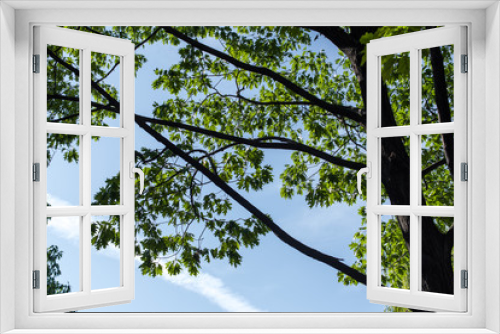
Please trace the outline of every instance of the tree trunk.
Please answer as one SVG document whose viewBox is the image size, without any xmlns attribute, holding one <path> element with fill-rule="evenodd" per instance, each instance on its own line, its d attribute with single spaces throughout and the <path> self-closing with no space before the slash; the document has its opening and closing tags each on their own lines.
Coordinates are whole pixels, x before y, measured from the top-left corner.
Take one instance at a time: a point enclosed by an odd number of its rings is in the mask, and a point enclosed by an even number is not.
<svg viewBox="0 0 500 334">
<path fill-rule="evenodd" d="M 422 265 L 421 290 L 425 291 L 449 294 L 453 294 L 453 269 L 452 265 L 453 229 L 447 234 L 442 234 L 436 226 L 433 217 L 421 217 L 422 230 Z M 391 205 L 410 205 L 410 163 L 409 155 L 405 148 L 402 138 L 393 137 L 382 140 L 381 154 L 382 182 L 390 201 Z M 373 32 L 373 27 L 356 27 L 351 29 L 350 38 L 343 36 L 339 38 L 332 35 L 328 36 L 344 53 L 349 59 L 360 86 L 363 101 L 366 107 L 366 67 L 362 60 L 362 56 L 365 45 L 359 44 L 359 39 L 367 32 Z M 382 126 L 397 126 L 386 85 L 382 83 Z M 432 49 L 432 63 L 433 69 L 438 71 L 434 76 L 439 80 L 444 80 L 443 59 L 440 53 Z M 399 216 L 397 220 L 408 250 L 410 249 L 410 224 L 409 217 Z M 445 155 L 448 165 L 453 174 L 453 136 L 444 136 Z M 445 90 L 439 89 L 446 85 L 442 82 L 435 82 L 436 95 L 440 95 L 437 102 L 441 105 L 447 99 Z M 440 116 L 440 121 L 451 121 L 445 117 Z M 446 115 L 446 109 L 441 107 L 441 111 Z M 422 196 L 422 204 L 425 205 L 425 200 Z M 329 33 L 323 29 L 322 33 Z"/>
</svg>

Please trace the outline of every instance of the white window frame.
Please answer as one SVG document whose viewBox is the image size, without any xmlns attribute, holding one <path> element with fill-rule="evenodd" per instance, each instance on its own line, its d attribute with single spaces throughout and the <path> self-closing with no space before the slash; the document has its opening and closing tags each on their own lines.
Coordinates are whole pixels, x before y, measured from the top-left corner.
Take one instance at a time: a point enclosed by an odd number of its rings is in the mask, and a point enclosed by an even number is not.
<svg viewBox="0 0 500 334">
<path fill-rule="evenodd" d="M 71 311 L 101 306 L 127 303 L 134 299 L 135 243 L 135 219 L 134 174 L 132 170 L 135 163 L 135 143 L 134 139 L 135 121 L 134 93 L 135 71 L 135 46 L 130 41 L 78 31 L 48 26 L 35 26 L 34 31 L 34 52 L 39 58 L 39 73 L 33 74 L 34 96 L 33 112 L 34 132 L 34 162 L 39 164 L 39 181 L 33 184 L 34 220 L 34 270 L 39 271 L 39 282 L 47 282 L 47 228 L 46 219 L 54 217 L 78 217 L 80 226 L 79 235 L 79 267 L 80 271 L 79 286 L 70 293 L 47 295 L 47 284 L 39 284 L 39 288 L 34 290 L 34 312 Z M 79 124 L 55 123 L 47 122 L 47 45 L 54 45 L 72 48 L 80 51 L 79 102 Z M 80 183 L 79 196 L 79 206 L 47 206 L 47 134 L 80 135 L 79 156 Z M 111 288 L 91 290 L 91 216 L 107 216 L 119 214 L 120 218 L 120 286 Z M 91 52 L 97 52 L 120 57 L 120 115 L 118 127 L 91 126 Z M 93 136 L 119 139 L 120 204 L 99 206 L 91 205 L 91 168 L 91 144 Z"/>
<path fill-rule="evenodd" d="M 0 2 L 0 154 L 0 331 L 16 333 L 53 333 L 77 333 L 79 329 L 86 329 L 86 333 L 136 333 L 216 333 L 285 333 L 496 333 L 500 332 L 500 260 L 500 231 L 498 222 L 500 218 L 500 137 L 498 133 L 500 100 L 500 12 L 497 1 L 406 1 L 402 2 L 370 1 L 283 1 L 193 2 L 71 1 L 11 1 Z M 31 164 L 32 120 L 31 81 L 32 27 L 37 24 L 98 25 L 350 25 L 426 25 L 461 24 L 469 26 L 470 57 L 468 134 L 469 138 L 469 220 L 475 228 L 469 228 L 468 259 L 469 276 L 468 309 L 467 313 L 405 314 L 321 313 L 305 314 L 34 314 L 31 285 L 32 253 L 32 199 Z"/>
<path fill-rule="evenodd" d="M 457 311 L 462 312 L 466 310 L 467 290 L 461 287 L 461 271 L 467 269 L 467 239 L 466 235 L 467 201 L 467 182 L 461 180 L 460 163 L 467 163 L 467 130 L 466 126 L 467 104 L 467 73 L 461 73 L 461 55 L 467 55 L 466 27 L 457 25 L 437 28 L 374 40 L 367 45 L 367 162 L 370 167 L 371 177 L 367 179 L 367 296 L 370 301 L 382 304 L 407 307 L 425 310 Z M 447 45 L 454 45 L 454 121 L 445 123 L 422 124 L 421 95 L 422 69 L 422 50 Z M 422 263 L 422 239 L 421 216 L 440 217 L 454 217 L 454 264 L 453 291 L 451 295 L 421 291 Z M 454 133 L 454 162 L 457 167 L 454 176 L 454 206 L 424 206 L 421 202 L 422 186 L 421 135 Z M 403 289 L 384 287 L 381 283 L 381 215 L 401 216 L 410 216 L 410 289 Z M 410 60 L 409 76 L 410 98 L 409 118 L 410 124 L 403 126 L 382 127 L 381 74 L 381 58 L 386 55 L 399 54 L 408 51 Z M 409 205 L 382 205 L 381 200 L 382 181 L 381 176 L 381 142 L 385 137 L 409 137 L 410 174 Z"/>
</svg>

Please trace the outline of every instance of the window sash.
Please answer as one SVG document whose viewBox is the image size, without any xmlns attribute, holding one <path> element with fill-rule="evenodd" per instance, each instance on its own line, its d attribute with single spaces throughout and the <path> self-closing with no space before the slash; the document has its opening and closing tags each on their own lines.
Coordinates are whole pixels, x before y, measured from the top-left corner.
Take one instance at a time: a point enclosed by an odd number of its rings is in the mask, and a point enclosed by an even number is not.
<svg viewBox="0 0 500 334">
<path fill-rule="evenodd" d="M 467 53 L 465 40 L 466 27 L 454 26 L 394 36 L 371 41 L 367 48 L 367 96 L 368 100 L 367 113 L 367 161 L 372 165 L 372 177 L 367 180 L 367 297 L 371 302 L 426 310 L 467 311 L 467 290 L 461 288 L 461 270 L 467 270 L 467 183 L 460 180 L 459 166 L 461 162 L 467 162 L 466 93 L 467 76 L 460 71 L 460 55 Z M 449 295 L 420 291 L 421 279 L 421 233 L 419 219 L 423 216 L 433 216 L 454 217 L 454 295 Z M 420 94 L 421 82 L 421 50 L 444 45 L 454 45 L 454 123 L 421 124 L 421 98 Z M 454 133 L 454 152 L 456 169 L 454 175 L 454 206 L 447 207 L 421 206 L 419 200 L 421 193 L 421 147 L 420 134 Z M 382 287 L 380 283 L 381 271 L 381 241 L 380 218 L 381 214 L 410 216 L 410 290 Z M 380 58 L 385 55 L 395 54 L 410 51 L 410 125 L 397 127 L 381 127 L 381 69 Z M 398 136 L 410 136 L 410 206 L 380 205 L 381 173 L 381 138 Z"/>
<path fill-rule="evenodd" d="M 34 312 L 68 311 L 129 302 L 134 298 L 134 245 L 135 241 L 134 196 L 134 179 L 130 178 L 130 162 L 135 163 L 134 138 L 134 83 L 135 53 L 134 46 L 130 41 L 60 28 L 40 26 L 34 29 L 34 53 L 40 55 L 40 73 L 33 74 L 34 86 L 34 162 L 40 163 L 40 181 L 34 183 L 34 270 L 40 270 L 40 289 L 34 289 Z M 75 216 L 80 217 L 80 291 L 47 296 L 47 258 L 46 254 L 47 240 L 47 230 L 46 217 Z M 46 121 L 47 109 L 47 45 L 56 45 L 80 50 L 80 124 L 68 124 L 50 123 Z M 65 207 L 47 207 L 47 170 L 46 165 L 47 133 L 80 135 L 80 205 Z M 114 55 L 121 57 L 121 65 L 120 85 L 121 89 L 120 118 L 121 125 L 117 128 L 91 126 L 91 51 Z M 120 215 L 120 287 L 96 290 L 91 290 L 91 219 L 92 215 Z M 120 138 L 120 189 L 121 195 L 120 205 L 98 206 L 91 206 L 91 136 L 111 137 Z"/>
</svg>

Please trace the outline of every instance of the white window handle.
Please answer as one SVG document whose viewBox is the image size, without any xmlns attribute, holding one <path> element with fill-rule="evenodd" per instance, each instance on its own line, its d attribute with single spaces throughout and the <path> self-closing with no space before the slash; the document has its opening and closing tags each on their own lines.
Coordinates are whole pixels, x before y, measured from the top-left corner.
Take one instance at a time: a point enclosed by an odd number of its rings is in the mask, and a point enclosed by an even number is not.
<svg viewBox="0 0 500 334">
<path fill-rule="evenodd" d="M 360 169 L 357 173 L 357 184 L 358 192 L 361 196 L 362 192 L 361 179 L 363 174 L 367 174 L 367 179 L 371 178 L 371 162 L 367 162 L 367 167 L 363 168 Z"/>
<path fill-rule="evenodd" d="M 145 178 L 144 173 L 141 169 L 137 168 L 134 167 L 134 162 L 130 162 L 129 166 L 130 178 L 133 179 L 135 178 L 135 173 L 139 174 L 140 182 L 140 187 L 139 194 L 142 194 L 144 189 L 144 180 Z"/>
</svg>

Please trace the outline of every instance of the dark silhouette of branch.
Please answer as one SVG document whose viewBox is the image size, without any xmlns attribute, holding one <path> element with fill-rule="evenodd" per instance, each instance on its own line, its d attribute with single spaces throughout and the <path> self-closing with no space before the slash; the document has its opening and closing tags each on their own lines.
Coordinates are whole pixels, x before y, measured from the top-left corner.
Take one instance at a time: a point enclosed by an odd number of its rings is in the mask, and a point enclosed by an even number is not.
<svg viewBox="0 0 500 334">
<path fill-rule="evenodd" d="M 247 98 L 238 93 L 238 94 L 234 95 L 228 94 L 220 94 L 220 96 L 224 97 L 228 97 L 237 98 L 255 105 L 259 105 L 263 106 L 272 105 L 286 106 L 295 105 L 312 105 L 314 104 L 308 101 L 259 101 Z"/>
<path fill-rule="evenodd" d="M 198 133 L 204 134 L 212 137 L 230 141 L 240 144 L 243 144 L 259 148 L 292 150 L 304 152 L 312 155 L 339 166 L 355 170 L 365 167 L 365 164 L 360 163 L 347 160 L 330 155 L 325 152 L 287 138 L 277 137 L 267 137 L 266 140 L 278 140 L 282 142 L 263 142 L 262 138 L 253 138 L 249 139 L 221 133 L 219 132 L 177 122 L 136 115 L 136 119 L 140 119 L 149 123 L 151 123 L 179 128 Z"/>
<path fill-rule="evenodd" d="M 110 105 L 114 106 L 118 111 L 119 109 L 119 102 L 114 98 L 104 89 L 97 83 L 95 81 L 91 81 L 91 87 L 101 94 L 102 96 L 108 100 Z M 79 76 L 80 72 L 80 71 L 71 65 L 66 62 L 54 53 L 52 50 L 48 49 L 47 54 L 49 55 L 55 60 L 63 66 L 72 72 L 77 76 Z"/>
<path fill-rule="evenodd" d="M 451 111 L 448 96 L 444 66 L 444 60 L 441 51 L 439 47 L 430 48 L 430 57 L 433 76 L 436 103 L 438 114 L 438 118 L 439 122 L 451 122 Z M 445 158 L 452 176 L 454 175 L 454 139 L 453 134 L 443 134 L 442 136 L 443 147 Z M 454 66 L 460 66 L 457 62 Z"/>
<path fill-rule="evenodd" d="M 136 123 L 145 131 L 175 154 L 180 157 L 208 178 L 217 186 L 262 222 L 282 241 L 303 254 L 342 272 L 362 284 L 366 285 L 366 275 L 351 267 L 343 263 L 338 258 L 323 253 L 304 244 L 291 236 L 282 229 L 268 216 L 261 211 L 241 195 L 225 182 L 198 161 L 182 150 L 148 125 L 142 118 L 136 116 Z"/>
<path fill-rule="evenodd" d="M 157 34 L 160 30 L 160 28 L 157 28 L 146 38 L 135 46 L 135 50 L 136 50 L 147 42 Z M 117 61 L 115 64 L 103 77 L 96 81 L 96 83 L 99 83 L 108 77 L 117 67 L 120 63 L 120 61 Z"/>
<path fill-rule="evenodd" d="M 365 124 L 366 120 L 366 114 L 361 110 L 356 108 L 343 106 L 329 103 L 319 98 L 277 73 L 267 68 L 257 66 L 242 62 L 225 53 L 210 47 L 184 34 L 172 27 L 162 26 L 164 31 L 180 39 L 194 47 L 202 51 L 210 54 L 228 62 L 238 68 L 263 75 L 264 75 L 280 83 L 288 89 L 298 95 L 309 101 L 315 105 L 335 115 L 348 118 L 360 123 Z"/>
<path fill-rule="evenodd" d="M 422 176 L 424 176 L 428 174 L 437 168 L 445 164 L 447 160 L 443 159 L 431 165 L 423 170 L 422 171 Z"/>
<path fill-rule="evenodd" d="M 79 30 L 81 30 L 83 28 L 89 32 L 96 34 L 97 34 L 104 36 L 108 36 L 100 32 L 95 30 L 88 26 L 82 26 L 84 27 L 80 27 Z"/>
<path fill-rule="evenodd" d="M 337 258 L 318 251 L 302 243 L 289 235 L 278 226 L 271 219 L 252 204 L 216 175 L 206 168 L 194 158 L 180 149 L 174 144 L 150 127 L 146 122 L 150 122 L 154 121 L 167 126 L 182 125 L 186 129 L 194 130 L 194 127 L 178 123 L 150 118 L 138 115 L 135 115 L 135 120 L 137 124 L 154 138 L 163 144 L 176 155 L 180 157 L 195 168 L 199 170 L 217 186 L 231 197 L 270 228 L 280 240 L 304 254 L 318 261 L 326 264 L 338 270 L 351 277 L 359 283 L 366 285 L 366 275 L 351 267 L 343 263 Z M 91 86 L 108 100 L 109 104 L 117 109 L 114 110 L 120 110 L 120 103 L 109 94 L 96 82 L 92 81 Z M 79 77 L 79 70 L 67 63 L 50 50 L 48 50 L 48 54 L 55 60 Z M 202 130 L 199 133 L 207 132 L 211 130 Z"/>
<path fill-rule="evenodd" d="M 48 94 L 46 99 L 56 99 L 70 101 L 79 102 L 79 98 L 78 96 L 72 97 L 59 94 Z M 95 102 L 91 101 L 91 105 L 97 108 L 103 109 L 117 113 L 115 112 L 117 112 L 116 108 L 109 105 L 105 105 Z M 76 115 L 78 114 L 73 114 Z"/>
<path fill-rule="evenodd" d="M 161 29 L 160 27 L 157 27 L 150 35 L 141 42 L 139 43 L 135 46 L 135 50 L 136 50 L 140 47 L 146 43 L 158 33 Z"/>
<path fill-rule="evenodd" d="M 346 32 L 343 28 L 331 26 L 309 26 L 304 28 L 318 32 L 330 41 L 342 51 L 347 57 L 351 63 L 351 67 L 358 81 L 361 92 L 362 99 L 365 106 L 366 106 L 366 64 L 363 64 L 362 57 L 365 47 L 359 40 L 361 36 L 368 32 L 375 32 L 378 27 L 365 27 L 361 26 L 357 27 L 350 27 L 350 33 Z"/>
</svg>

